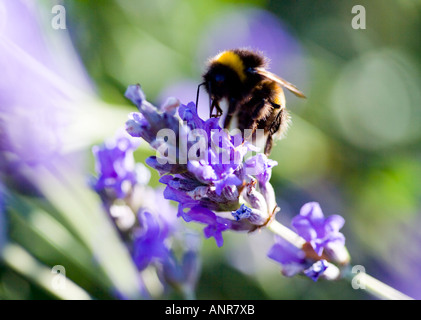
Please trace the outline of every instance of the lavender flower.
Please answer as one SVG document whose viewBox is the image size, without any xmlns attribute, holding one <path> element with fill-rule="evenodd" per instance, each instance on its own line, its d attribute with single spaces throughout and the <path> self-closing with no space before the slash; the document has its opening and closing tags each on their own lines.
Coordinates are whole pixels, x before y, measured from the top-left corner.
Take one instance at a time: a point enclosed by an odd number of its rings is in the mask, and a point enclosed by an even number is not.
<svg viewBox="0 0 421 320">
<path fill-rule="evenodd" d="M 153 189 L 147 185 L 150 175 L 149 170 L 140 163 L 135 164 L 133 153 L 140 143 L 126 133 L 120 131 L 114 138 L 107 141 L 100 146 L 94 146 L 92 150 L 96 160 L 96 169 L 98 177 L 93 179 L 91 186 L 101 197 L 105 209 L 113 219 L 116 227 L 130 252 L 137 268 L 141 271 L 150 266 L 156 267 L 161 279 L 168 282 L 173 287 L 181 287 L 189 293 L 194 286 L 196 278 L 194 274 L 197 270 L 186 265 L 200 265 L 196 251 L 188 250 L 183 254 L 189 257 L 189 262 L 179 263 L 175 257 L 171 243 L 181 242 L 179 236 L 175 242 L 174 237 L 183 230 L 177 219 L 177 210 L 163 196 L 162 188 Z M 176 277 L 173 275 L 183 273 L 183 276 Z"/>
<path fill-rule="evenodd" d="M 127 87 L 126 97 L 136 104 L 141 113 L 132 113 L 126 124 L 126 130 L 132 137 L 141 137 L 159 152 L 156 156 L 148 158 L 146 163 L 157 170 L 161 176 L 160 182 L 166 185 L 164 193 L 165 198 L 179 203 L 178 215 L 188 222 L 193 221 L 205 224 L 204 233 L 205 237 L 214 237 L 218 246 L 223 244 L 222 232 L 226 230 L 253 230 L 258 226 L 266 225 L 276 208 L 273 190 L 269 184 L 271 168 L 277 163 L 261 155 L 254 156 L 246 160 L 245 155 L 255 149 L 251 144 L 243 140 L 241 134 L 231 135 L 220 127 L 216 118 L 204 120 L 199 117 L 194 103 L 179 106 L 177 113 L 173 104 L 173 108 L 162 107 L 161 112 L 145 100 L 145 96 L 139 85 Z M 224 217 L 221 213 L 237 212 L 243 202 L 249 205 L 253 213 L 249 215 L 234 214 L 235 220 Z"/>
<path fill-rule="evenodd" d="M 292 244 L 282 238 L 277 236 L 275 239 L 275 243 L 270 249 L 268 253 L 268 257 L 276 261 L 282 265 L 282 273 L 284 276 L 291 277 L 301 273 L 312 279 L 313 281 L 317 281 L 319 277 L 324 276 L 324 272 L 329 268 L 337 270 L 337 268 L 323 259 L 315 261 L 306 257 L 306 253 Z M 334 276 L 337 276 L 336 272 Z"/>
<path fill-rule="evenodd" d="M 345 237 L 339 231 L 346 221 L 339 215 L 333 215 L 325 219 L 319 204 L 315 202 L 311 202 L 306 204 L 301 208 L 300 213 L 292 221 L 292 225 L 296 230 L 298 234 L 311 244 L 312 247 L 320 257 L 323 252 L 323 250 L 338 246 L 344 246 L 345 242 Z"/>
<path fill-rule="evenodd" d="M 157 273 L 163 284 L 182 291 L 187 297 L 191 297 L 200 272 L 200 259 L 198 255 L 199 246 L 194 238 L 194 233 L 185 229 L 182 225 L 178 223 L 176 209 L 163 196 L 163 190 L 159 188 L 155 190 L 149 189 L 142 195 L 149 200 L 143 203 L 144 209 L 140 209 L 138 215 L 138 224 L 133 233 L 133 237 L 132 253 L 133 259 L 139 270 L 143 270 L 149 266 L 153 266 L 157 268 Z M 174 247 L 179 247 L 183 248 L 180 261 L 176 256 Z"/>
<path fill-rule="evenodd" d="M 345 264 L 348 262 L 348 256 L 343 252 L 347 252 L 344 246 L 345 240 L 344 236 L 338 231 L 344 225 L 344 220 L 341 216 L 335 215 L 325 218 L 318 203 L 314 202 L 306 203 L 301 209 L 300 214 L 293 218 L 292 224 L 295 228 L 298 234 L 307 241 L 301 249 L 286 240 L 279 237 L 276 238 L 275 243 L 268 252 L 268 257 L 280 263 L 283 267 L 282 271 L 285 276 L 293 276 L 301 272 L 315 281 L 321 276 L 331 279 L 336 279 L 339 275 L 339 269 L 330 262 Z M 342 257 L 342 259 L 337 258 Z"/>
</svg>

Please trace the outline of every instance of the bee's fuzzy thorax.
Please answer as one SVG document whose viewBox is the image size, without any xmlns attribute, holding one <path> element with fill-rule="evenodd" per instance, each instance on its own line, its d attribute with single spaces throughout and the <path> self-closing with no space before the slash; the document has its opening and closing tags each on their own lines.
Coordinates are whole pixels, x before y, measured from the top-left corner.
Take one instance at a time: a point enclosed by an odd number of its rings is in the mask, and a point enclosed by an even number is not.
<svg viewBox="0 0 421 320">
<path fill-rule="evenodd" d="M 229 50 L 230 51 L 224 51 L 219 54 L 214 58 L 213 57 L 212 62 L 219 63 L 228 67 L 235 71 L 239 77 L 242 82 L 246 79 L 245 68 L 244 64 L 241 58 L 238 54 L 233 51 Z"/>
<path fill-rule="evenodd" d="M 230 50 L 239 56 L 243 62 L 244 66 L 247 68 L 267 68 L 268 66 L 268 59 L 260 52 L 253 50 L 246 49 L 242 48 L 238 49 Z"/>
</svg>

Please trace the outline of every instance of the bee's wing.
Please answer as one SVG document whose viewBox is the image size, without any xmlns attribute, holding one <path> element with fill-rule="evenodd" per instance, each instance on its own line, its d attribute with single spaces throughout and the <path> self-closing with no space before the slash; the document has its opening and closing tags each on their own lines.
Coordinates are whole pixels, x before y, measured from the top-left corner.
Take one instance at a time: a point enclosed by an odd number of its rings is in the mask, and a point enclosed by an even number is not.
<svg viewBox="0 0 421 320">
<path fill-rule="evenodd" d="M 258 73 L 266 78 L 276 82 L 282 86 L 286 88 L 297 96 L 301 98 L 306 98 L 304 94 L 294 85 L 274 74 L 262 68 L 256 68 L 257 73 Z"/>
</svg>

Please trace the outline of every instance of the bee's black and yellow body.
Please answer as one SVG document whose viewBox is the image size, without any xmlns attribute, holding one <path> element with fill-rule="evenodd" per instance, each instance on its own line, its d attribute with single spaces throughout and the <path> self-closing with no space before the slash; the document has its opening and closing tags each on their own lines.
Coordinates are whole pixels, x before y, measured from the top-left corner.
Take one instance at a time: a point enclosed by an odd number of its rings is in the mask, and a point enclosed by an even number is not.
<svg viewBox="0 0 421 320">
<path fill-rule="evenodd" d="M 301 98 L 305 96 L 294 86 L 266 70 L 267 62 L 263 55 L 250 50 L 242 49 L 235 49 L 222 52 L 210 60 L 206 73 L 203 75 L 204 83 L 212 101 L 210 113 L 216 108 L 216 116 L 222 115 L 222 110 L 219 105 L 224 98 L 228 103 L 228 108 L 224 123 L 225 128 L 229 127 L 233 118 L 237 120 L 237 126 L 239 130 L 249 129 L 253 132 L 257 129 L 263 129 L 266 137 L 265 154 L 269 154 L 273 144 L 272 135 L 284 133 L 288 125 L 289 117 L 285 107 L 285 99 L 282 87 L 286 87 Z"/>
</svg>

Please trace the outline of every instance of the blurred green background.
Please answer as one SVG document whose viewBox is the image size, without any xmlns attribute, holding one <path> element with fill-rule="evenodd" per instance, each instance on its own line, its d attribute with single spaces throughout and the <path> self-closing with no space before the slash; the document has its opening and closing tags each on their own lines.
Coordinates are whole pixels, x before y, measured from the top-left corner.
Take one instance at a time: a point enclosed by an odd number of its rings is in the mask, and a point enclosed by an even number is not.
<svg viewBox="0 0 421 320">
<path fill-rule="evenodd" d="M 126 112 L 136 110 L 122 96 L 128 84 L 140 83 L 150 101 L 159 104 L 169 95 L 177 96 L 185 103 L 195 100 L 195 86 L 200 83 L 205 61 L 225 46 L 249 45 L 266 52 L 271 61 L 271 70 L 297 85 L 307 96 L 305 102 L 287 93 L 287 106 L 292 116 L 292 124 L 285 139 L 278 141 L 270 157 L 280 162 L 273 172 L 272 180 L 281 210 L 278 219 L 287 224 L 305 202 L 318 201 L 326 215 L 341 214 L 347 219 L 343 231 L 353 264 L 363 265 L 368 273 L 416 298 L 421 298 L 421 157 L 421 0 L 404 0 L 314 1 L 310 0 L 254 1 L 204 1 L 182 0 L 128 1 L 119 0 L 93 1 L 63 1 L 66 10 L 67 30 L 100 98 L 109 104 Z M 272 240 L 270 233 L 263 230 L 253 234 L 225 233 L 225 245 L 218 249 L 213 240 L 203 240 L 203 268 L 197 290 L 197 299 L 371 299 L 363 290 L 355 290 L 345 281 L 329 283 L 321 281 L 316 283 L 297 277 L 289 279 L 281 275 L 279 266 L 265 257 Z M 1 296 L 5 298 L 51 298 L 50 294 L 13 269 L 1 267 Z M 11 237 L 46 265 L 61 264 L 63 252 L 44 243 L 31 246 L 32 235 L 21 231 L 17 235 L 12 232 L 25 227 L 21 216 L 10 219 Z M 77 265 L 79 261 L 66 258 L 70 278 L 97 298 L 109 298 L 109 293 L 91 282 L 97 275 L 89 274 L 89 267 Z M 354 30 L 351 23 L 355 15 L 351 12 L 354 5 L 363 5 L 366 10 L 366 29 Z M 53 1 L 43 1 L 39 8 L 48 22 Z M 154 152 L 142 147 L 135 155 L 140 162 Z M 71 274 L 73 268 L 87 273 Z M 266 18 L 270 26 L 266 28 L 261 15 Z M 93 173 L 93 158 L 88 159 Z M 151 184 L 158 185 L 156 174 Z M 80 248 L 80 255 L 87 253 Z"/>
</svg>

